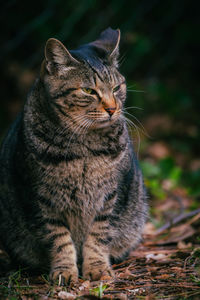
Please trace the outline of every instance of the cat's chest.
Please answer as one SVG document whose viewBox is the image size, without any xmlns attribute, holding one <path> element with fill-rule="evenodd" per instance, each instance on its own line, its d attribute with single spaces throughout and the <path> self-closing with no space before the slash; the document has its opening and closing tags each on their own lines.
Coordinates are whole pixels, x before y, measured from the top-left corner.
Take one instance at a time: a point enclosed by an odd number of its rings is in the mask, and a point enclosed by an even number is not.
<svg viewBox="0 0 200 300">
<path fill-rule="evenodd" d="M 97 211 L 103 208 L 106 196 L 116 190 L 118 183 L 118 177 L 120 164 L 120 160 L 114 160 L 110 157 L 103 156 L 99 157 L 93 157 L 95 156 L 85 158 L 59 162 L 56 166 L 54 165 L 43 166 L 38 172 L 40 178 L 36 178 L 42 183 L 36 188 L 38 189 L 37 193 L 48 199 L 60 210 L 67 211 L 71 214 L 92 216 Z"/>
<path fill-rule="evenodd" d="M 84 190 L 87 186 L 91 188 L 96 187 L 100 188 L 100 186 L 104 182 L 105 184 L 107 180 L 112 180 L 116 176 L 117 170 L 117 163 L 110 158 L 102 157 L 91 157 L 69 161 L 64 161 L 60 163 L 52 169 L 52 173 L 55 180 L 61 184 L 62 182 L 71 184 L 82 187 Z"/>
<path fill-rule="evenodd" d="M 75 221 L 69 224 L 73 223 L 77 224 L 77 218 L 81 220 L 83 226 L 87 227 L 89 222 L 93 219 L 94 215 L 103 208 L 106 193 L 109 193 L 116 188 L 117 182 L 115 175 L 115 170 L 111 166 L 111 162 L 104 160 L 95 159 L 76 160 L 69 162 L 62 162 L 52 169 L 50 173 L 47 177 L 49 189 L 53 189 L 53 193 L 49 193 L 49 190 L 45 189 L 48 198 L 50 197 L 51 202 L 57 206 L 58 210 L 65 211 L 67 215 L 66 218 L 71 218 Z M 84 226 L 84 220 L 88 220 Z"/>
</svg>

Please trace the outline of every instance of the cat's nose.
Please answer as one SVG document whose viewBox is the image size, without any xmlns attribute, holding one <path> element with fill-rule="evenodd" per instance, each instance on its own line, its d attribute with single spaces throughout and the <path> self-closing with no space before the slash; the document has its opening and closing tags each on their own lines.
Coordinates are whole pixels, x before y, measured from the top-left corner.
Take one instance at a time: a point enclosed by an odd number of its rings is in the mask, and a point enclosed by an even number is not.
<svg viewBox="0 0 200 300">
<path fill-rule="evenodd" d="M 106 112 L 107 111 L 110 116 L 112 116 L 116 110 L 116 107 L 108 107 L 110 108 L 105 108 Z"/>
</svg>

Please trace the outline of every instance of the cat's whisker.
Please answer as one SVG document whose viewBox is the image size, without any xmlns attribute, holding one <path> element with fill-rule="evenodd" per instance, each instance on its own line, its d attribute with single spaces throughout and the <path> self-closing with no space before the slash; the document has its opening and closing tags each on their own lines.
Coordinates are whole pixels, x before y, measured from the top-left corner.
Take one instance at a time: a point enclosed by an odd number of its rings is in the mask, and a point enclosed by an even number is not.
<svg viewBox="0 0 200 300">
<path fill-rule="evenodd" d="M 118 63 L 120 67 L 123 63 L 125 59 L 126 55 L 126 53 L 123 54 L 119 57 L 118 62 Z"/>
<path fill-rule="evenodd" d="M 142 93 L 146 93 L 146 91 L 141 90 L 127 89 L 127 92 L 131 92 Z"/>
<path fill-rule="evenodd" d="M 134 118 L 139 124 L 142 128 L 140 128 L 140 129 L 144 135 L 150 138 L 150 137 L 146 130 L 140 121 L 133 115 L 125 111 L 124 110 L 124 114 L 125 114 L 131 117 L 132 118 Z"/>
<path fill-rule="evenodd" d="M 86 124 L 84 129 L 86 129 L 82 132 L 82 136 L 84 137 L 88 130 L 92 125 L 93 123 L 94 125 L 95 120 L 88 120 L 88 122 Z"/>
<path fill-rule="evenodd" d="M 105 118 L 108 116 L 106 115 L 98 115 L 94 116 L 90 116 L 89 118 L 92 119 L 100 119 Z"/>
<path fill-rule="evenodd" d="M 76 116 L 78 117 L 74 118 L 75 124 L 80 126 L 81 127 L 85 126 L 84 125 L 84 121 L 88 120 L 87 119 L 86 115 L 84 114 L 80 115 L 82 116 Z M 74 124 L 73 125 L 74 127 Z"/>
<path fill-rule="evenodd" d="M 77 126 L 75 125 L 80 124 L 81 126 L 81 122 L 85 120 L 86 116 L 87 115 L 83 114 L 78 116 L 73 117 L 71 121 L 70 121 L 72 124 L 73 125 L 70 127 L 72 131 L 74 128 L 74 126 Z"/>
<path fill-rule="evenodd" d="M 84 136 L 90 126 L 93 121 L 88 119 L 86 119 L 82 125 L 80 130 L 78 134 Z"/>
<path fill-rule="evenodd" d="M 93 113 L 89 113 L 88 116 L 90 118 L 103 117 L 107 116 L 107 113 L 95 112 Z"/>
<path fill-rule="evenodd" d="M 83 114 L 80 115 L 80 114 L 76 116 L 74 116 L 73 120 L 76 121 L 82 118 L 83 117 L 85 117 L 85 113 Z"/>
<path fill-rule="evenodd" d="M 140 132 L 139 134 L 138 126 L 133 122 L 125 116 L 123 116 L 128 125 L 131 127 L 133 126 L 136 132 L 138 140 L 137 151 L 136 153 L 138 158 L 139 155 L 139 151 L 141 142 Z"/>
<path fill-rule="evenodd" d="M 78 125 L 73 129 L 73 133 L 72 133 L 70 138 L 66 147 L 66 155 L 64 156 L 67 156 L 68 152 L 67 153 L 68 149 L 70 149 L 71 141 L 72 143 L 73 139 L 74 136 L 79 134 L 82 129 L 81 125 L 80 124 L 76 124 Z"/>
<path fill-rule="evenodd" d="M 82 141 L 83 139 L 88 131 L 88 130 L 95 121 L 90 120 L 86 120 L 85 124 L 84 122 L 84 127 L 82 127 L 81 132 L 82 133 L 78 133 L 82 135 Z"/>
<path fill-rule="evenodd" d="M 75 116 L 73 120 L 74 121 L 76 122 L 76 126 L 74 128 L 74 124 L 70 124 L 66 125 L 66 129 L 70 129 L 70 131 L 73 126 L 73 132 L 70 138 L 66 148 L 66 152 L 68 150 L 70 145 L 72 141 L 74 136 L 76 135 L 80 135 L 82 130 L 83 128 L 84 130 L 84 127 L 87 121 L 85 118 L 85 114 L 80 115 L 76 116 Z M 62 133 L 58 132 L 60 133 L 60 135 L 66 131 L 64 129 Z M 81 122 L 83 123 L 80 123 Z"/>
<path fill-rule="evenodd" d="M 131 89 L 137 86 L 137 84 L 128 85 L 127 83 L 127 88 L 130 89 Z"/>
<path fill-rule="evenodd" d="M 126 111 L 122 111 L 125 112 L 123 113 L 129 116 L 134 118 L 139 124 L 142 128 L 143 126 L 139 120 L 132 114 Z M 143 129 L 145 130 L 144 127 Z"/>
<path fill-rule="evenodd" d="M 74 129 L 73 133 L 70 138 L 66 148 L 66 150 L 68 150 L 72 140 L 75 135 L 78 134 L 79 130 L 80 128 L 81 130 L 81 124 L 77 124 L 77 125 Z"/>
<path fill-rule="evenodd" d="M 106 115 L 108 114 L 96 114 L 92 115 L 89 115 L 90 118 L 101 117 Z"/>
<path fill-rule="evenodd" d="M 121 109 L 119 109 L 115 111 L 115 114 L 121 114 L 123 110 Z"/>
<path fill-rule="evenodd" d="M 58 126 L 58 127 L 55 131 L 55 136 L 60 135 L 58 136 L 62 136 L 62 135 L 67 133 L 71 128 L 74 128 L 74 121 L 73 123 L 74 120 L 76 123 L 76 121 L 82 118 L 84 118 L 84 117 L 85 114 L 80 115 L 75 116 L 75 117 L 72 122 L 72 120 L 70 119 L 68 119 L 68 123 L 65 124 L 65 127 L 62 128 L 62 132 L 60 129 L 60 126 Z"/>
<path fill-rule="evenodd" d="M 81 127 L 82 131 L 81 129 L 81 134 L 83 134 L 85 130 L 85 128 L 86 130 L 89 123 L 90 125 L 91 121 L 92 120 L 86 119 L 82 125 Z"/>
<path fill-rule="evenodd" d="M 132 109 L 137 109 L 142 110 L 144 109 L 136 106 L 131 106 L 129 107 L 124 107 L 123 110 Z"/>
</svg>

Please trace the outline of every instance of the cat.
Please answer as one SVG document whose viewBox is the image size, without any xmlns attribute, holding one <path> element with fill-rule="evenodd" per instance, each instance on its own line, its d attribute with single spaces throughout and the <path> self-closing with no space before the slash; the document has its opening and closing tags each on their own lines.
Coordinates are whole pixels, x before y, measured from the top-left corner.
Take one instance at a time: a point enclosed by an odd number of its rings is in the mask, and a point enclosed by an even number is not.
<svg viewBox="0 0 200 300">
<path fill-rule="evenodd" d="M 124 103 L 126 98 L 126 80 L 119 71 L 118 61 L 119 51 L 120 31 L 109 28 L 102 32 L 98 39 L 69 52 L 60 41 L 51 38 L 47 41 L 45 49 L 45 58 L 41 66 L 40 74 L 29 94 L 23 109 L 11 127 L 2 145 L 0 155 L 0 235 L 3 245 L 10 257 L 13 266 L 22 266 L 34 272 L 49 272 L 52 281 L 60 279 L 67 284 L 76 282 L 80 273 L 84 279 L 97 280 L 103 275 L 114 276 L 111 263 L 124 258 L 140 242 L 142 232 L 148 212 L 146 193 L 140 168 L 136 159 L 123 112 Z"/>
</svg>

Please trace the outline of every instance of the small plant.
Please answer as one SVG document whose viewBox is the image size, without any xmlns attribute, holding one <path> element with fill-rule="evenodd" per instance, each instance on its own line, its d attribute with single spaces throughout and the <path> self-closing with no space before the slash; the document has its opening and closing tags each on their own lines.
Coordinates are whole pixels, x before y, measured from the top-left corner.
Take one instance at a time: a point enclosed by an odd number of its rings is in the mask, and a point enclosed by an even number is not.
<svg viewBox="0 0 200 300">
<path fill-rule="evenodd" d="M 50 284 L 50 279 L 48 274 L 42 274 L 41 276 L 45 283 Z"/>
<path fill-rule="evenodd" d="M 103 294 L 104 290 L 108 287 L 107 286 L 102 284 L 102 282 L 99 283 L 101 284 L 97 287 L 93 289 L 90 289 L 90 294 L 92 294 L 100 298 L 104 297 L 103 296 Z"/>
<path fill-rule="evenodd" d="M 8 279 L 9 279 L 8 282 L 8 286 L 9 288 L 13 286 L 14 285 L 18 288 L 20 288 L 20 284 L 19 282 L 21 279 L 21 269 L 19 269 L 19 270 L 11 274 Z"/>
<path fill-rule="evenodd" d="M 192 281 L 199 285 L 200 287 L 200 278 L 193 275 L 191 275 L 191 277 Z"/>
</svg>

